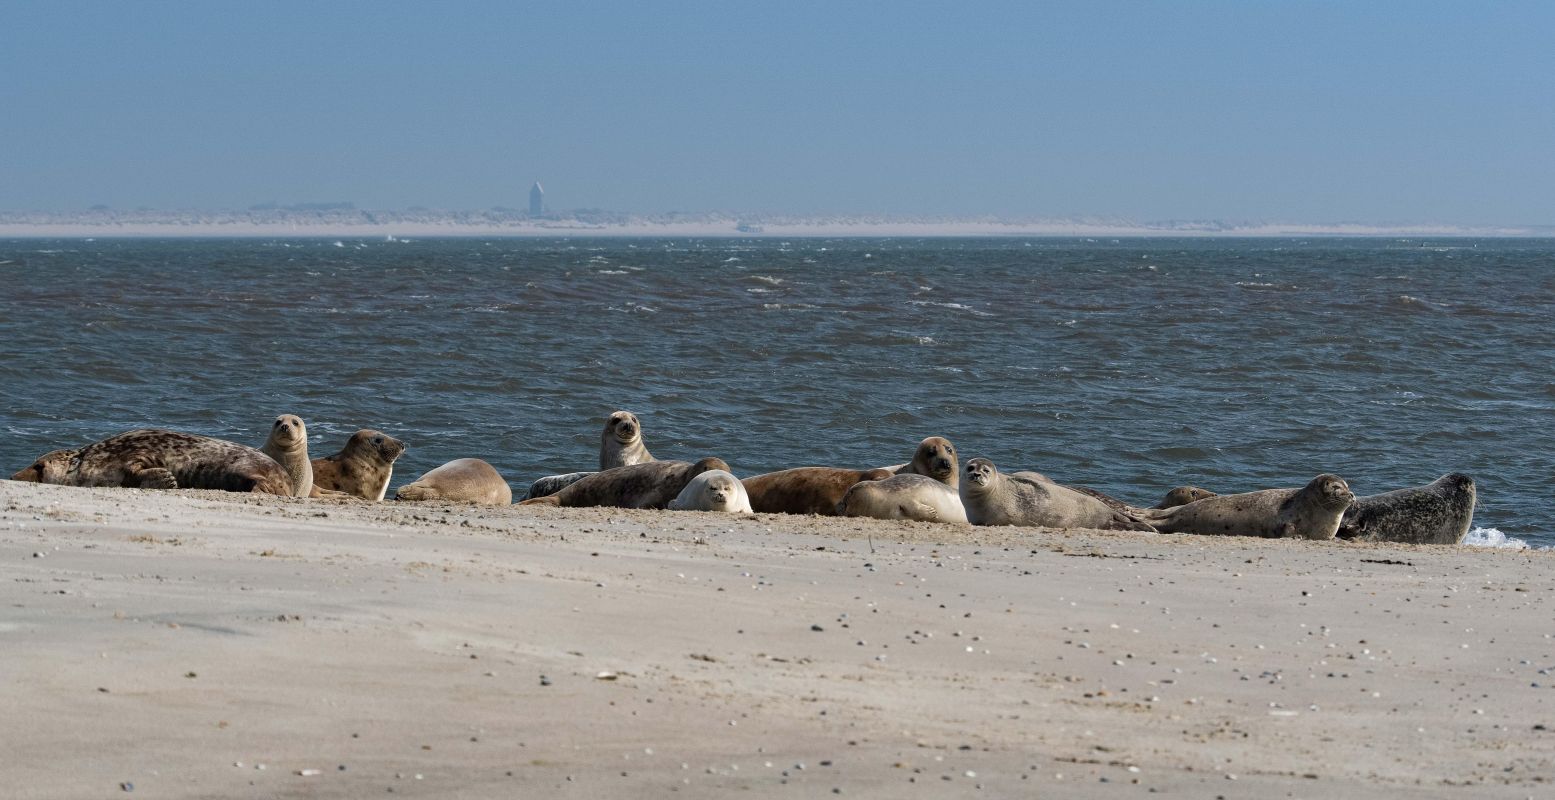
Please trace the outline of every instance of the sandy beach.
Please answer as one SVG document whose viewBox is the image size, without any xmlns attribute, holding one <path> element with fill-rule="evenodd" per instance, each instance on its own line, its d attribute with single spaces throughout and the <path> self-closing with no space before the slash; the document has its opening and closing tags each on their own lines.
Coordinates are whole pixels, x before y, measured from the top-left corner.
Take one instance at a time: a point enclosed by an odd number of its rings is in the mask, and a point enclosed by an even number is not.
<svg viewBox="0 0 1555 800">
<path fill-rule="evenodd" d="M 1 482 L 0 487 L 0 709 L 0 795 L 10 798 L 155 797 L 762 797 L 1548 797 L 1555 779 L 1555 553 L 1036 530 L 756 515 L 325 502 L 212 493 L 70 488 Z"/>
</svg>

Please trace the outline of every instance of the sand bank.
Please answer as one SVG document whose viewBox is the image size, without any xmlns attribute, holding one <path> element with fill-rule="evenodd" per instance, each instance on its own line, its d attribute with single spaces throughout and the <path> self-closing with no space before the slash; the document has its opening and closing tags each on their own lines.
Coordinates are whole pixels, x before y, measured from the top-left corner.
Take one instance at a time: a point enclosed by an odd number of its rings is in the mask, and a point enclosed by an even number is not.
<svg viewBox="0 0 1555 800">
<path fill-rule="evenodd" d="M 0 482 L 0 796 L 30 798 L 136 797 L 490 797 L 809 796 L 930 797 L 1547 797 L 1555 786 L 1555 553 L 977 528 L 760 515 L 752 520 L 685 512 L 377 505 L 185 492 L 80 489 Z"/>
</svg>

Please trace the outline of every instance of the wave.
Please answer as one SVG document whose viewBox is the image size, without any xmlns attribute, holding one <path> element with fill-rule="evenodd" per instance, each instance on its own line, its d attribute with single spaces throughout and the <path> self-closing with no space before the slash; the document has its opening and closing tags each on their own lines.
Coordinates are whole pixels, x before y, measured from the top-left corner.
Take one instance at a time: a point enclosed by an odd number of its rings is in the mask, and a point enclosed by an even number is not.
<svg viewBox="0 0 1555 800">
<path fill-rule="evenodd" d="M 1497 529 L 1491 528 L 1476 527 L 1469 531 L 1463 540 L 1463 544 L 1469 546 L 1518 550 L 1537 549 L 1552 549 L 1548 547 L 1531 547 L 1525 540 L 1508 536 Z"/>
</svg>

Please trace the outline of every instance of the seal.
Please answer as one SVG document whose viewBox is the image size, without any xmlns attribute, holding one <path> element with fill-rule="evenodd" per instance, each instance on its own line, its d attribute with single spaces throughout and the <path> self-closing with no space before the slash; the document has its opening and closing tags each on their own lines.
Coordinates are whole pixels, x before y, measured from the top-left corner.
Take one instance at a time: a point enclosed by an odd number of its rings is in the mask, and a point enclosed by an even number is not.
<svg viewBox="0 0 1555 800">
<path fill-rule="evenodd" d="M 696 475 L 668 505 L 669 510 L 710 511 L 749 514 L 754 513 L 747 494 L 740 480 L 726 470 L 714 469 Z"/>
<path fill-rule="evenodd" d="M 313 484 L 312 466 L 307 451 L 307 436 L 306 425 L 299 416 L 284 413 L 275 419 L 268 437 L 260 450 L 277 462 L 286 470 L 292 482 L 294 496 L 306 497 L 311 495 Z"/>
<path fill-rule="evenodd" d="M 601 435 L 601 443 L 599 461 L 600 470 L 651 462 L 655 460 L 644 444 L 640 422 L 634 413 L 624 411 L 615 411 L 607 420 Z"/>
<path fill-rule="evenodd" d="M 1218 496 L 1215 492 L 1197 487 L 1185 485 L 1176 487 L 1169 491 L 1160 503 L 1151 508 L 1156 509 L 1168 509 L 1187 504 L 1204 498 Z"/>
<path fill-rule="evenodd" d="M 975 525 L 1012 525 L 1068 529 L 1079 528 L 1155 532 L 1153 528 L 1133 515 L 1087 492 L 1046 481 L 1034 480 L 1021 473 L 1001 474 L 990 459 L 979 457 L 967 461 L 959 491 L 969 521 Z"/>
<path fill-rule="evenodd" d="M 14 474 L 11 480 L 84 487 L 118 487 L 156 489 L 208 489 L 292 496 L 292 480 L 283 467 L 260 450 L 224 440 L 163 429 L 138 429 L 121 433 L 78 449 L 59 449 L 43 455 L 30 466 Z"/>
<path fill-rule="evenodd" d="M 340 493 L 371 501 L 384 500 L 392 473 L 392 464 L 406 449 L 404 443 L 376 430 L 362 429 L 353 434 L 341 451 L 325 458 L 311 460 L 315 489 L 314 496 L 323 496 L 325 491 Z"/>
<path fill-rule="evenodd" d="M 895 474 L 916 474 L 934 478 L 954 489 L 958 487 L 959 478 L 958 463 L 955 448 L 949 440 L 942 437 L 935 436 L 926 438 L 919 444 L 911 461 L 907 463 L 885 468 Z"/>
<path fill-rule="evenodd" d="M 1380 541 L 1422 544 L 1461 544 L 1471 525 L 1477 494 L 1474 479 L 1462 473 L 1450 473 L 1425 486 L 1407 488 L 1359 498 L 1344 514 L 1337 533 L 1338 538 L 1359 541 Z"/>
<path fill-rule="evenodd" d="M 887 469 L 856 470 L 825 467 L 799 467 L 753 476 L 742 481 L 753 511 L 760 513 L 810 514 L 826 516 L 838 515 L 838 504 L 852 486 L 862 481 L 879 480 L 891 477 L 893 473 Z"/>
<path fill-rule="evenodd" d="M 602 506 L 649 509 L 665 509 L 694 477 L 710 470 L 730 471 L 728 465 L 719 458 L 705 458 L 693 463 L 682 461 L 655 461 L 603 470 L 583 478 L 554 494 L 524 501 L 521 505 L 545 504 L 566 507 Z"/>
<path fill-rule="evenodd" d="M 538 479 L 532 483 L 520 502 L 553 494 L 583 478 L 596 473 L 591 471 L 586 471 L 546 476 Z"/>
<path fill-rule="evenodd" d="M 1297 489 L 1275 489 L 1209 497 L 1166 510 L 1140 510 L 1141 517 L 1162 533 L 1186 533 L 1216 535 L 1239 535 L 1269 538 L 1301 538 L 1315 540 L 1334 539 L 1344 512 L 1356 499 L 1344 479 L 1336 475 L 1326 473 L 1317 476 L 1304 487 Z"/>
<path fill-rule="evenodd" d="M 484 460 L 472 458 L 463 458 L 448 462 L 420 476 L 414 481 L 399 488 L 394 499 L 402 501 L 434 501 L 461 502 L 488 505 L 508 505 L 513 501 L 511 488 L 494 467 Z"/>
<path fill-rule="evenodd" d="M 968 523 L 968 517 L 956 490 L 937 479 L 914 473 L 902 473 L 884 479 L 862 481 L 849 488 L 836 508 L 839 516 L 868 517 L 891 520 L 899 519 L 931 522 Z"/>
</svg>

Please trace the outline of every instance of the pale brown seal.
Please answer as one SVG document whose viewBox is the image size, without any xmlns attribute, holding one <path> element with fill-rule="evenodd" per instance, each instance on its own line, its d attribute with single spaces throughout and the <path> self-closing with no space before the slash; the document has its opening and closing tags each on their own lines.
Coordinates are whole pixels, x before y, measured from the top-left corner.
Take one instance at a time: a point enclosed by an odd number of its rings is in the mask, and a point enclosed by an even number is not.
<svg viewBox="0 0 1555 800">
<path fill-rule="evenodd" d="M 1153 532 L 1153 528 L 1130 513 L 1089 493 L 1043 480 L 1035 480 L 1023 473 L 1001 474 L 990 459 L 979 457 L 967 461 L 959 491 L 969 521 L 975 525 L 1011 525 L 1069 529 L 1080 528 Z"/>
<path fill-rule="evenodd" d="M 87 487 L 121 487 L 155 489 L 208 489 L 292 496 L 292 481 L 283 467 L 258 449 L 218 439 L 162 429 L 137 429 L 116 435 L 78 449 L 55 450 L 37 459 L 32 465 L 12 475 L 12 480 Z"/>
<path fill-rule="evenodd" d="M 968 523 L 967 514 L 955 489 L 934 478 L 914 473 L 902 473 L 882 480 L 862 481 L 851 487 L 839 502 L 837 511 L 840 516 L 863 517 L 892 520 L 899 519 L 934 522 L 957 523 Z"/>
<path fill-rule="evenodd" d="M 370 501 L 381 501 L 385 496 L 392 473 L 392 464 L 406 449 L 404 443 L 376 430 L 362 429 L 353 434 L 341 451 L 330 456 L 312 461 L 315 489 L 313 496 L 323 496 L 326 491 L 346 494 Z"/>
<path fill-rule="evenodd" d="M 1153 509 L 1169 509 L 1202 499 L 1217 496 L 1215 492 L 1195 486 L 1186 485 L 1173 488 L 1164 497 Z"/>
<path fill-rule="evenodd" d="M 1337 533 L 1338 538 L 1360 541 L 1383 541 L 1422 544 L 1461 544 L 1472 523 L 1477 494 L 1474 479 L 1462 473 L 1450 473 L 1425 486 L 1409 488 L 1358 498 L 1344 514 Z"/>
<path fill-rule="evenodd" d="M 605 470 L 617 467 L 651 462 L 655 460 L 646 447 L 642 435 L 642 428 L 636 415 L 626 411 L 615 411 L 607 420 L 601 435 L 601 444 L 599 458 L 599 469 Z"/>
<path fill-rule="evenodd" d="M 856 470 L 825 467 L 801 467 L 753 476 L 742 481 L 754 511 L 764 513 L 812 514 L 830 516 L 838 515 L 837 507 L 842 498 L 853 485 L 862 481 L 887 479 L 893 474 L 889 469 Z"/>
<path fill-rule="evenodd" d="M 671 510 L 712 511 L 749 514 L 753 512 L 747 493 L 740 481 L 733 474 L 721 469 L 715 469 L 697 474 L 667 506 Z"/>
<path fill-rule="evenodd" d="M 706 458 L 694 463 L 680 461 L 655 461 L 603 470 L 578 480 L 555 494 L 523 501 L 522 505 L 546 504 L 567 507 L 607 506 L 628 508 L 663 509 L 674 500 L 691 480 L 701 473 L 717 469 L 729 471 L 728 465 L 719 458 Z"/>
<path fill-rule="evenodd" d="M 936 479 L 954 489 L 958 487 L 959 479 L 958 462 L 955 449 L 950 441 L 942 437 L 935 436 L 926 438 L 919 444 L 911 461 L 907 463 L 885 468 L 896 474 L 918 474 Z"/>
<path fill-rule="evenodd" d="M 1239 535 L 1269 538 L 1298 538 L 1325 540 L 1334 538 L 1344 512 L 1355 500 L 1344 478 L 1330 474 L 1321 474 L 1300 489 L 1274 489 L 1204 498 L 1178 507 L 1162 510 L 1149 509 L 1140 511 L 1141 518 L 1163 533 L 1187 533 L 1217 535 Z"/>
<path fill-rule="evenodd" d="M 306 497 L 312 494 L 313 478 L 311 462 L 308 456 L 306 425 L 299 416 L 284 413 L 275 419 L 266 442 L 260 449 L 283 467 L 291 478 L 294 496 Z"/>
<path fill-rule="evenodd" d="M 420 476 L 414 481 L 399 488 L 394 499 L 402 501 L 436 501 L 472 503 L 490 505 L 507 505 L 512 503 L 512 491 L 508 484 L 491 464 L 481 459 L 465 458 L 448 462 Z"/>
</svg>

